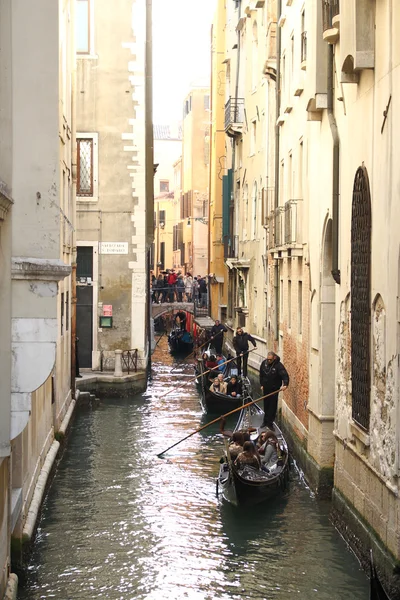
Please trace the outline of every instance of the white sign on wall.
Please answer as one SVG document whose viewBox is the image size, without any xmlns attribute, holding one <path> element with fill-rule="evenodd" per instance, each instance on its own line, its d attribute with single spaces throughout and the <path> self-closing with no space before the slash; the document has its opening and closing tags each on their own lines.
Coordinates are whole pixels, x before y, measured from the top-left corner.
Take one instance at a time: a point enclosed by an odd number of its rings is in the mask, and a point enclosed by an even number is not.
<svg viewBox="0 0 400 600">
<path fill-rule="evenodd" d="M 128 242 L 99 242 L 99 250 L 100 254 L 128 255 Z"/>
</svg>

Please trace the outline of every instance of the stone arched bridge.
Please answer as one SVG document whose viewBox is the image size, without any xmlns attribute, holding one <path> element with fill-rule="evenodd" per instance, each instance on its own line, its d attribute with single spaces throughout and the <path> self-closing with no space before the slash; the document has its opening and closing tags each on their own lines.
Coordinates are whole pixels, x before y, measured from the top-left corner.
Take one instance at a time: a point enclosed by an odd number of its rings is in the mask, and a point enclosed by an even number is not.
<svg viewBox="0 0 400 600">
<path fill-rule="evenodd" d="M 155 318 L 161 315 L 175 312 L 181 310 L 194 314 L 194 303 L 179 302 L 179 303 L 176 302 L 172 303 L 160 303 L 162 304 L 154 303 L 152 305 L 152 317 Z"/>
<path fill-rule="evenodd" d="M 152 303 L 152 317 L 154 319 L 162 315 L 172 314 L 180 310 L 182 310 L 194 315 L 194 321 L 201 327 L 206 328 L 213 327 L 214 321 L 209 315 L 209 309 L 195 306 L 193 302 L 190 303 L 186 302 L 175 302 L 173 303 Z"/>
</svg>

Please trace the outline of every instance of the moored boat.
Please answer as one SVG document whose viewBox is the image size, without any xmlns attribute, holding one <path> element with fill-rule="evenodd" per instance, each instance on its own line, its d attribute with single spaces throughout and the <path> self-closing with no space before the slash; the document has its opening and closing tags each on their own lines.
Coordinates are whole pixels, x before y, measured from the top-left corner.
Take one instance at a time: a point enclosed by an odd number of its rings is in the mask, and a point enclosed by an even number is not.
<svg viewBox="0 0 400 600">
<path fill-rule="evenodd" d="M 259 469 L 246 465 L 241 467 L 235 464 L 229 450 L 229 442 L 227 442 L 225 455 L 221 460 L 217 484 L 217 488 L 225 500 L 237 506 L 242 505 L 251 505 L 263 502 L 277 495 L 287 493 L 289 480 L 289 454 L 287 444 L 281 431 L 274 422 L 274 434 L 278 441 L 278 450 L 276 462 L 267 468 Z M 250 435 L 251 440 L 256 441 L 261 433 L 269 430 L 263 425 L 264 412 L 256 403 L 241 410 L 235 431 L 254 430 Z"/>
</svg>

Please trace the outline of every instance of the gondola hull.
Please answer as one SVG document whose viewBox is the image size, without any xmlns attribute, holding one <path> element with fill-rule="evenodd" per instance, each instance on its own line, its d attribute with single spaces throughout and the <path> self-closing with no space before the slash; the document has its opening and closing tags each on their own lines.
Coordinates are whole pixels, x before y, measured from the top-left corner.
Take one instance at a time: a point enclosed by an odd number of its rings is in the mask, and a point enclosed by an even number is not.
<svg viewBox="0 0 400 600">
<path fill-rule="evenodd" d="M 264 502 L 274 497 L 287 493 L 289 486 L 289 455 L 286 442 L 280 429 L 274 424 L 275 433 L 282 451 L 282 458 L 278 463 L 275 470 L 271 469 L 270 474 L 255 470 L 250 468 L 247 472 L 240 471 L 231 459 L 228 451 L 221 464 L 218 479 L 218 488 L 225 500 L 237 506 L 249 506 Z M 256 404 L 250 407 L 252 413 L 245 421 L 244 413 L 250 409 L 242 410 L 235 431 L 251 426 L 257 428 L 257 435 L 262 429 L 263 412 Z"/>
<path fill-rule="evenodd" d="M 171 353 L 178 354 L 186 355 L 192 353 L 194 344 L 192 335 L 186 331 L 182 332 L 181 330 L 172 330 L 168 337 L 168 342 Z"/>
<path fill-rule="evenodd" d="M 212 392 L 208 389 L 203 391 L 202 396 L 202 401 L 204 412 L 215 415 L 222 415 L 230 411 L 240 407 L 243 403 L 242 397 L 234 397 L 223 394 Z"/>
<path fill-rule="evenodd" d="M 210 388 L 212 382 L 208 374 L 205 374 L 205 369 L 203 361 L 200 358 L 197 363 L 196 372 L 197 376 L 196 383 L 201 394 L 201 401 L 203 410 L 207 413 L 215 415 L 221 415 L 240 407 L 243 403 L 243 397 L 241 396 L 235 397 L 211 391 Z M 231 372 L 228 363 L 225 376 L 229 376 Z M 218 371 L 215 371 L 215 376 L 217 375 Z"/>
</svg>

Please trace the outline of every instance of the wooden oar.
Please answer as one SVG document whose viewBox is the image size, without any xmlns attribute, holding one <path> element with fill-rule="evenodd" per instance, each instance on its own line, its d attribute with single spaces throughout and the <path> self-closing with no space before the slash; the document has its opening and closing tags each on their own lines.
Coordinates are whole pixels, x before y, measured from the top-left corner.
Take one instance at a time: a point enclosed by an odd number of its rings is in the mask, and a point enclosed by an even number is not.
<svg viewBox="0 0 400 600">
<path fill-rule="evenodd" d="M 217 418 L 203 426 L 197 429 L 180 440 L 172 445 L 162 452 L 156 455 L 159 458 L 171 449 L 173 448 L 197 433 L 207 428 L 211 425 L 217 422 L 222 419 L 227 417 L 251 405 L 259 402 L 262 400 L 279 392 L 281 390 L 276 390 L 257 399 L 247 403 Z"/>
<path fill-rule="evenodd" d="M 204 346 L 211 343 L 211 339 L 213 339 L 222 333 L 224 333 L 222 329 L 220 332 L 219 332 L 209 340 L 208 340 L 198 347 L 186 357 L 185 356 L 184 361 L 188 360 L 190 357 L 198 351 Z M 171 369 L 170 373 L 174 372 L 177 367 L 175 367 Z"/>
<path fill-rule="evenodd" d="M 160 399 L 164 397 L 173 391 L 178 390 L 183 387 L 187 384 L 192 382 L 216 369 L 217 367 L 212 368 L 214 369 L 210 369 L 206 371 L 201 374 L 196 375 L 195 377 L 188 380 L 181 385 L 175 388 L 173 388 L 164 394 L 159 397 L 159 399 Z M 217 365 L 219 367 L 218 368 L 231 362 L 232 361 L 237 359 L 237 356 Z M 242 355 L 247 354 L 256 349 L 254 348 L 251 350 L 249 350 L 243 353 L 242 354 Z"/>
</svg>

